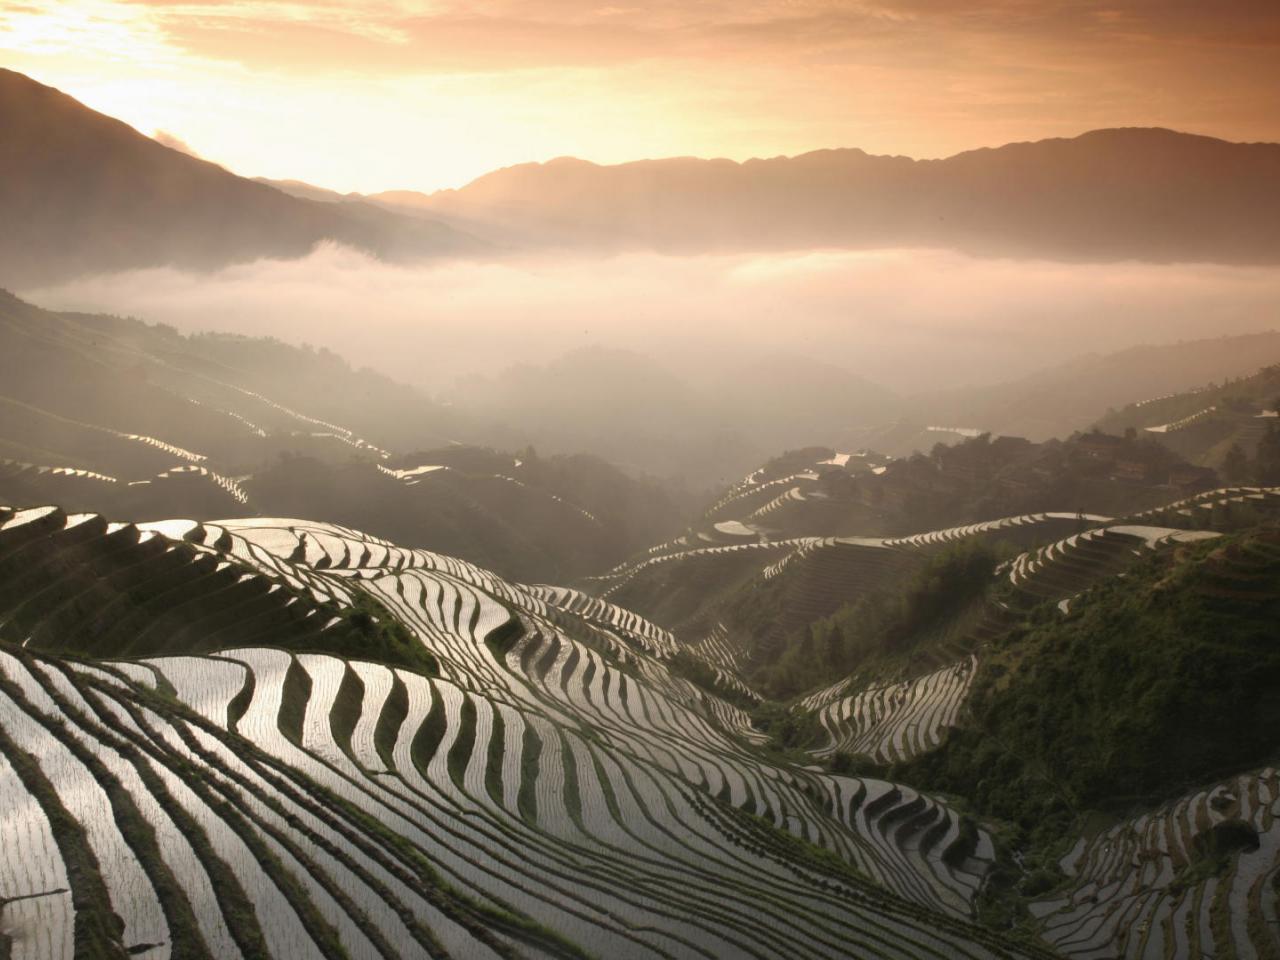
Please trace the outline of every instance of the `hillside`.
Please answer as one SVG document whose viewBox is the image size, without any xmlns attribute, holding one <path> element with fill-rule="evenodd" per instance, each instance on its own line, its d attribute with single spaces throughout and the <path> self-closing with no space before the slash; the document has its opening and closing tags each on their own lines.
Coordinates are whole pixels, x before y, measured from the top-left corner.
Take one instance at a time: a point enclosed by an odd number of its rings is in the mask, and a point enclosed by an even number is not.
<svg viewBox="0 0 1280 960">
<path fill-rule="evenodd" d="M 118 121 L 88 109 L 70 97 L 14 71 L 0 70 L 0 127 L 6 132 L 0 147 L 0 218 L 7 226 L 0 234 L 0 286 L 32 287 L 87 273 L 160 266 L 206 269 L 262 258 L 300 258 L 325 239 L 341 242 L 387 258 L 400 259 L 453 254 L 480 249 L 478 241 L 435 221 L 395 214 L 368 204 L 337 205 L 294 197 L 162 145 Z"/>
<path fill-rule="evenodd" d="M 834 772 L 887 777 L 948 795 L 992 830 L 1002 852 L 976 907 L 984 924 L 1049 944 L 1062 956 L 1273 956 L 1280 945 L 1270 921 L 1280 915 L 1276 759 L 1276 604 L 1280 591 L 1279 488 L 1232 487 L 1177 498 L 1166 486 L 1162 505 L 1121 518 L 1070 512 L 1010 516 L 899 537 L 767 537 L 762 526 L 720 519 L 582 584 L 595 598 L 574 598 L 571 608 L 617 624 L 641 611 L 670 627 L 683 649 L 673 666 L 694 683 L 749 710 L 777 747 L 809 756 Z M 800 450 L 774 460 L 720 499 L 707 514 L 710 521 L 795 483 L 816 482 L 830 451 Z"/>
<path fill-rule="evenodd" d="M 706 510 L 695 531 L 736 523 L 744 525 L 750 538 L 777 541 L 786 538 L 836 536 L 906 536 L 926 528 L 958 527 L 1016 515 L 1062 510 L 1119 516 L 1131 514 L 1213 486 L 1217 478 L 1213 471 L 1192 466 L 1151 436 L 1111 436 L 1091 432 L 1037 444 L 1018 437 L 992 437 L 986 434 L 948 437 L 938 433 L 929 452 L 894 458 L 868 448 L 839 454 L 830 448 L 805 448 L 781 459 L 781 469 L 755 471 L 732 486 Z"/>
<path fill-rule="evenodd" d="M 47 312 L 0 291 L 0 496 L 11 502 L 57 502 L 71 509 L 144 519 L 278 515 L 306 511 L 414 546 L 443 548 L 511 575 L 534 579 L 570 578 L 598 569 L 680 529 L 685 505 L 664 488 L 630 476 L 592 457 L 513 455 L 462 444 L 459 438 L 479 431 L 471 421 L 419 392 L 367 370 L 355 371 L 332 352 L 296 348 L 272 340 L 216 335 L 185 337 L 169 328 L 121 318 Z"/>
<path fill-rule="evenodd" d="M 1273 803 L 1280 717 L 1273 692 L 1280 675 L 1275 623 L 1280 601 L 1280 537 L 1273 522 L 1227 538 L 1150 552 L 1121 579 L 1107 578 L 1073 601 L 1065 617 L 1041 610 L 990 643 L 971 683 L 965 719 L 940 748 L 893 770 L 913 784 L 965 796 L 977 813 L 1007 821 L 1024 858 L 1024 873 L 1004 878 L 1000 916 L 1020 920 L 1069 957 L 1107 949 L 1149 956 L 1273 956 L 1279 945 L 1274 927 L 1280 866 L 1274 854 L 1280 830 Z"/>
<path fill-rule="evenodd" d="M 1189 466 L 1153 439 L 1083 436 L 1041 444 L 984 435 L 906 459 L 887 458 L 869 451 L 841 455 L 828 448 L 800 448 L 773 459 L 725 491 L 685 533 L 578 582 L 579 587 L 694 639 L 728 630 L 736 647 L 733 666 L 744 677 L 774 664 L 805 628 L 868 593 L 889 593 L 917 571 L 922 561 L 919 530 L 938 529 L 938 545 L 977 535 L 1018 550 L 1050 543 L 1111 517 L 1135 515 L 1213 486 L 1216 475 Z"/>
<path fill-rule="evenodd" d="M 1276 436 L 1280 413 L 1280 364 L 1271 363 L 1249 376 L 1226 377 L 1188 390 L 1156 397 L 1109 412 L 1099 421 L 1098 428 L 1113 432 L 1135 430 L 1154 439 L 1193 462 L 1217 468 L 1232 482 L 1280 483 L 1280 437 Z"/>
<path fill-rule="evenodd" d="M 1115 955 L 1134 942 L 1123 917 L 1141 910 L 1141 943 L 1191 957 L 1190 941 L 1243 957 L 1275 950 L 1276 822 L 1272 701 L 1279 490 L 1223 489 L 1164 506 L 1160 516 L 1247 530 L 1233 534 L 1076 514 L 1018 516 L 895 538 L 816 538 L 764 543 L 725 523 L 698 548 L 669 543 L 603 579 L 603 595 L 504 579 L 468 562 L 324 522 L 270 518 L 130 523 L 48 507 L 0 510 L 0 746 L 8 762 L 24 871 L 7 879 L 2 928 L 22 948 L 110 957 L 150 943 L 163 956 L 497 955 L 1018 957 Z M 628 586 L 666 565 L 684 566 L 668 583 L 722 604 L 711 631 L 668 630 L 622 605 Z M 781 659 L 824 679 L 804 697 L 770 701 L 751 685 L 760 664 Z M 391 468 L 405 484 L 448 470 L 483 470 L 495 454 L 461 450 L 437 471 Z M 775 483 L 819 451 L 777 457 L 753 479 Z M 776 624 L 774 609 L 787 621 L 758 642 L 751 623 Z"/>
<path fill-rule="evenodd" d="M 1099 261 L 1123 260 L 1276 263 L 1280 255 L 1280 144 L 1237 144 L 1162 129 L 1123 128 L 1091 131 L 1075 138 L 1012 144 L 931 160 L 869 155 L 858 149 L 822 150 L 794 157 L 734 161 L 679 158 L 602 166 L 570 158 L 510 167 L 483 176 L 461 189 L 412 198 L 412 208 L 487 225 L 545 243 L 618 249 L 643 248 L 677 252 L 743 249 L 791 249 L 821 247 L 943 247 L 984 255 Z M 402 206 L 411 200 L 402 194 L 389 198 Z"/>
<path fill-rule="evenodd" d="M 1255 532 L 1150 554 L 1143 563 L 1130 567 L 1123 582 L 1110 578 L 1072 603 L 1069 616 L 1035 621 L 1001 639 L 978 672 L 970 707 L 974 722 L 931 761 L 947 784 L 970 796 L 984 809 L 995 809 L 1029 829 L 1043 828 L 1050 801 L 1063 812 L 1172 797 L 1201 782 L 1265 762 L 1275 749 L 1280 706 L 1269 692 L 1280 679 L 1280 652 L 1273 627 L 1280 608 L 1280 533 L 1272 526 Z M 1023 786 L 1011 791 L 973 790 L 995 763 Z M 963 770 L 974 779 L 965 790 L 958 789 Z"/>
<path fill-rule="evenodd" d="M 911 398 L 911 415 L 922 422 L 963 424 L 996 434 L 1021 436 L 1037 441 L 1069 435 L 1097 423 L 1109 432 L 1123 432 L 1124 427 L 1154 425 L 1178 418 L 1139 420 L 1127 413 L 1114 417 L 1114 412 L 1140 403 L 1144 413 L 1159 417 L 1167 408 L 1156 400 L 1252 374 L 1261 366 L 1280 361 L 1280 332 L 1272 332 L 1136 347 L 1110 354 L 1084 356 L 1016 381 Z M 871 439 L 867 441 L 892 453 L 901 452 Z"/>
<path fill-rule="evenodd" d="M 115 524 L 46 508 L 0 514 L 0 564 L 28 569 L 25 592 L 3 596 L 5 641 L 0 644 L 0 741 L 14 871 L 3 872 L 5 945 L 41 955 L 194 957 L 675 956 L 980 958 L 1042 955 L 964 919 L 990 860 L 990 839 L 934 798 L 880 780 L 832 775 L 765 754 L 742 712 L 672 674 L 670 639 L 642 621 L 605 630 L 525 587 L 450 557 L 405 549 L 340 527 L 299 521 Z M 374 661 L 344 612 L 371 601 L 436 660 L 427 671 Z M 319 601 L 318 613 L 294 614 L 314 631 L 291 648 L 249 645 L 202 653 L 210 639 L 255 643 L 248 628 L 273 592 Z M 88 661 L 55 654 L 100 615 L 95 573 L 131 596 L 132 629 L 101 637 Z M 73 581 L 59 575 L 71 551 L 85 575 Z"/>
</svg>

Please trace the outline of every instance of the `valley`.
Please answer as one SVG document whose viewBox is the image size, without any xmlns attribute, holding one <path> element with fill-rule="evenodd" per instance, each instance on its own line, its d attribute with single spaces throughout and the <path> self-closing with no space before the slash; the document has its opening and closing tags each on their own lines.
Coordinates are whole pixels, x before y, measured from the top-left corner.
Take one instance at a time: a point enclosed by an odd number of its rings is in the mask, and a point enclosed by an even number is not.
<svg viewBox="0 0 1280 960">
<path fill-rule="evenodd" d="M 786 2 L 660 4 L 28 0 L 0 5 L 0 960 L 1280 960 L 1280 113 L 1280 9 L 1261 4 Z"/>
</svg>

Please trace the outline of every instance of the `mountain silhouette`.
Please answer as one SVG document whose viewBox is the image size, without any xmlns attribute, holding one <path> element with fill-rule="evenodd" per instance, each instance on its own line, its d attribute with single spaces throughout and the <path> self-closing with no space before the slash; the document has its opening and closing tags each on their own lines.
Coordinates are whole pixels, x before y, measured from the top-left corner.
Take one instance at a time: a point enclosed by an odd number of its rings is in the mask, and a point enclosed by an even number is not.
<svg viewBox="0 0 1280 960">
<path fill-rule="evenodd" d="M 10 70 L 0 72 L 0 219 L 7 227 L 0 235 L 0 284 L 26 287 L 84 273 L 166 265 L 203 269 L 265 257 L 288 258 L 303 256 L 324 239 L 338 241 L 382 257 L 399 259 L 453 253 L 478 247 L 475 239 L 427 219 L 396 214 L 368 204 L 332 204 L 294 197 L 158 143 L 125 124 L 87 108 L 69 96 Z"/>
<path fill-rule="evenodd" d="M 562 245 L 657 249 L 673 253 L 744 249 L 938 247 L 986 256 L 1030 257 L 1099 262 L 1121 260 L 1268 263 L 1280 262 L 1280 145 L 1234 143 L 1155 127 L 1096 130 L 1071 139 L 1053 139 L 971 151 L 936 161 L 871 155 L 857 149 L 820 150 L 794 157 L 737 161 L 678 158 L 603 166 L 571 158 L 513 166 L 483 176 L 461 189 L 414 195 L 398 192 L 370 196 L 371 201 L 490 227 L 503 233 Z"/>
</svg>

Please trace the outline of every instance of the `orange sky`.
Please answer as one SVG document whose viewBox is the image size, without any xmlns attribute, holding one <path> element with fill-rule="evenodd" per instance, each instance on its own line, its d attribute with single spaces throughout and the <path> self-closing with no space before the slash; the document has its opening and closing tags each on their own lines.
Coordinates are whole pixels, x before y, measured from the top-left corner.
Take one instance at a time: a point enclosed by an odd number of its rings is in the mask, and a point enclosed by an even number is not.
<svg viewBox="0 0 1280 960">
<path fill-rule="evenodd" d="M 842 145 L 921 157 L 1114 125 L 1160 125 L 1241 140 L 1280 140 L 1280 0 L 1150 0 L 1108 3 L 1091 0 L 869 0 L 737 0 L 588 3 L 569 0 L 384 0 L 358 3 L 351 0 L 0 0 L 0 65 L 23 71 L 147 132 L 168 131 L 202 155 L 243 174 L 296 178 L 346 191 L 457 186 L 495 167 L 569 154 L 604 163 L 672 154 L 748 158 Z"/>
</svg>

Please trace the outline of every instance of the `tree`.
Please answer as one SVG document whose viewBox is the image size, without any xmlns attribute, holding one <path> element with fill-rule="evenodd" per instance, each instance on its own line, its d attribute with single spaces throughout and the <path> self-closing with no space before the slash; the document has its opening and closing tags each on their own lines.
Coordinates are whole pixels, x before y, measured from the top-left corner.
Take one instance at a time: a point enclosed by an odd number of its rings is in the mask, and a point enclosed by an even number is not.
<svg viewBox="0 0 1280 960">
<path fill-rule="evenodd" d="M 803 637 L 799 645 L 798 653 L 798 657 L 801 663 L 807 666 L 812 665 L 813 659 L 815 652 L 815 640 L 812 624 L 806 625 Z"/>
<path fill-rule="evenodd" d="M 1272 485 L 1280 484 L 1280 431 L 1277 430 L 1274 422 L 1269 422 L 1265 434 L 1258 444 L 1255 469 L 1257 479 L 1261 484 Z"/>
<path fill-rule="evenodd" d="M 1227 452 L 1223 464 L 1223 475 L 1228 483 L 1239 483 L 1247 479 L 1249 474 L 1249 465 L 1247 456 L 1238 443 L 1233 443 Z"/>
<path fill-rule="evenodd" d="M 838 623 L 833 623 L 826 639 L 826 655 L 827 663 L 833 672 L 842 672 L 845 659 L 844 640 L 843 631 Z"/>
</svg>

